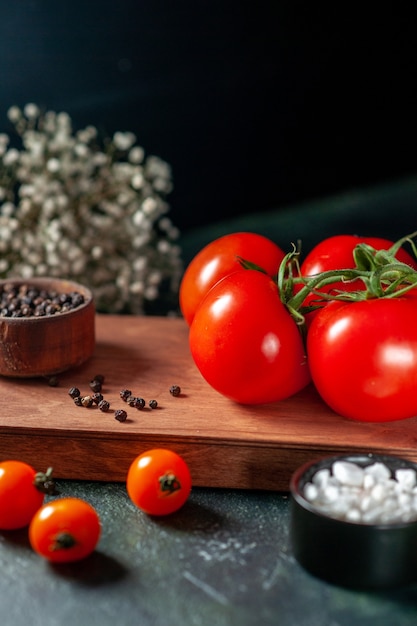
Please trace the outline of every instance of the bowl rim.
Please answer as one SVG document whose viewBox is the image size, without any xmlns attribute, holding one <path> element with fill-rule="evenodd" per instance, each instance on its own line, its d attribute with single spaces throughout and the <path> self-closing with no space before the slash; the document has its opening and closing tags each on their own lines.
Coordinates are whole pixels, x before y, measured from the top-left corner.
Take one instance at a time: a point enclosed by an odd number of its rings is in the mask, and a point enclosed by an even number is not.
<svg viewBox="0 0 417 626">
<path fill-rule="evenodd" d="M 64 293 L 66 288 L 82 293 L 84 297 L 84 302 L 73 309 L 52 315 L 21 317 L 10 317 L 0 315 L 0 323 L 5 324 L 28 324 L 45 323 L 49 321 L 62 319 L 81 312 L 94 303 L 94 297 L 90 288 L 74 280 L 60 277 L 32 277 L 28 279 L 24 279 L 21 277 L 10 277 L 5 279 L 0 279 L 0 290 L 6 285 L 32 285 L 36 287 L 54 288 L 58 290 L 58 285 L 63 286 L 62 293 Z"/>
</svg>

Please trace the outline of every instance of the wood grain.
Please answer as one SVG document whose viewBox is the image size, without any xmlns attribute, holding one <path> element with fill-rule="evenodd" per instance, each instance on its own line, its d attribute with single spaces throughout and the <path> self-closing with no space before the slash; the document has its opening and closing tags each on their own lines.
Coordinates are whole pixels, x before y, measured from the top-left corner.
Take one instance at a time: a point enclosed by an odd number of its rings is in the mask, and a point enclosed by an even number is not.
<svg viewBox="0 0 417 626">
<path fill-rule="evenodd" d="M 291 474 L 300 464 L 326 455 L 356 452 L 394 454 L 417 462 L 417 418 L 389 423 L 360 423 L 344 419 L 327 408 L 311 387 L 291 398 L 279 403 L 255 407 L 237 405 L 218 394 L 206 384 L 197 370 L 189 353 L 186 326 L 183 320 L 154 317 L 135 317 L 96 315 L 96 347 L 93 357 L 81 367 L 60 375 L 58 387 L 50 387 L 45 379 L 20 379 L 0 378 L 1 409 L 0 422 L 0 460 L 19 457 L 40 470 L 52 465 L 56 477 L 104 481 L 124 481 L 128 467 L 136 455 L 154 446 L 169 447 L 183 455 L 190 467 L 194 485 L 224 488 L 287 490 Z M 89 381 L 99 372 L 105 376 L 103 395 L 111 402 L 111 412 L 103 413 L 96 408 L 76 407 L 68 394 L 70 386 L 78 386 L 83 394 L 89 392 Z M 155 398 L 159 408 L 139 410 L 127 407 L 118 395 L 123 387 L 148 400 Z M 124 407 L 128 412 L 128 420 L 121 424 L 114 419 L 113 410 Z M 168 390 L 172 384 L 181 385 L 181 397 L 172 397 Z"/>
</svg>

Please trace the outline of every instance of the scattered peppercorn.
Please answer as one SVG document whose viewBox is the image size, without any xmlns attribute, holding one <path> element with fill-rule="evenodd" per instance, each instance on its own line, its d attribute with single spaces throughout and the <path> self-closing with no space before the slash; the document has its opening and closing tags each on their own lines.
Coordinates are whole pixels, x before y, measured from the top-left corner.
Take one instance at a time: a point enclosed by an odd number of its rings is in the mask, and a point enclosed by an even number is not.
<svg viewBox="0 0 417 626">
<path fill-rule="evenodd" d="M 94 394 L 93 392 L 92 398 L 93 402 L 97 405 L 103 400 L 103 395 L 99 392 L 95 392 Z"/>
<path fill-rule="evenodd" d="M 58 386 L 59 382 L 58 377 L 54 376 L 50 376 L 52 377 L 49 377 L 47 383 L 48 381 L 48 386 L 53 387 L 54 387 Z"/>
<path fill-rule="evenodd" d="M 157 401 L 154 399 L 153 399 L 149 401 L 149 405 L 151 409 L 156 409 L 158 405 Z"/>
<path fill-rule="evenodd" d="M 140 397 L 136 397 L 135 400 L 134 408 L 141 410 L 145 407 L 145 403 L 146 404 L 144 399 Z"/>
<path fill-rule="evenodd" d="M 78 406 L 82 406 L 82 400 L 81 396 L 77 396 L 73 398 L 74 402 L 74 404 Z"/>
<path fill-rule="evenodd" d="M 102 399 L 98 404 L 98 408 L 103 412 L 108 412 L 108 411 L 110 407 L 110 403 L 106 400 Z"/>
<path fill-rule="evenodd" d="M 75 387 L 71 387 L 68 392 L 69 395 L 74 399 L 80 396 L 80 392 L 79 388 Z"/>
<path fill-rule="evenodd" d="M 126 389 L 122 389 L 120 392 L 120 396 L 122 400 L 127 401 L 128 399 L 132 394 L 131 390 Z"/>
<path fill-rule="evenodd" d="M 82 406 L 87 407 L 87 408 L 92 406 L 93 402 L 93 398 L 89 395 L 88 395 L 81 397 L 81 402 Z"/>
<path fill-rule="evenodd" d="M 121 409 L 115 411 L 114 416 L 117 421 L 122 422 L 126 421 L 127 417 L 127 413 L 125 410 Z"/>
<path fill-rule="evenodd" d="M 95 379 L 94 379 L 90 381 L 89 385 L 92 391 L 95 392 L 101 392 L 102 388 L 102 384 L 99 380 Z"/>
<path fill-rule="evenodd" d="M 102 384 L 103 384 L 105 379 L 104 375 L 100 374 L 98 374 L 93 377 L 93 380 L 97 380 L 98 381 Z"/>
<path fill-rule="evenodd" d="M 172 385 L 169 390 L 172 396 L 177 397 L 180 395 L 181 391 L 181 390 L 180 386 L 176 385 Z"/>
</svg>

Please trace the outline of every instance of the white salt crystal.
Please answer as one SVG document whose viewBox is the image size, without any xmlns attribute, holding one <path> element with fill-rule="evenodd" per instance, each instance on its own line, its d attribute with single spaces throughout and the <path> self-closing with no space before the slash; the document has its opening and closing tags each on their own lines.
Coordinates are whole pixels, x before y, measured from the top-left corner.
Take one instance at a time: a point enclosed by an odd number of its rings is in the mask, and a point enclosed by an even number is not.
<svg viewBox="0 0 417 626">
<path fill-rule="evenodd" d="M 315 485 L 321 486 L 321 487 L 327 484 L 331 475 L 330 469 L 326 468 L 325 468 L 318 470 L 314 475 L 312 481 Z"/>
<path fill-rule="evenodd" d="M 363 488 L 366 490 L 373 488 L 376 483 L 375 477 L 370 474 L 366 474 L 364 471 L 363 484 Z"/>
<path fill-rule="evenodd" d="M 345 520 L 347 521 L 356 523 L 361 521 L 362 517 L 362 516 L 361 512 L 357 509 L 351 509 L 347 512 Z"/>
<path fill-rule="evenodd" d="M 372 497 L 374 501 L 379 502 L 383 500 L 386 495 L 386 489 L 385 491 L 384 486 L 382 483 L 378 483 L 372 488 L 371 493 Z"/>
<path fill-rule="evenodd" d="M 323 501 L 328 503 L 329 502 L 336 502 L 339 497 L 340 493 L 338 487 L 335 485 L 327 484 L 329 485 L 326 485 L 322 493 Z"/>
<path fill-rule="evenodd" d="M 397 469 L 394 476 L 388 466 L 381 462 L 373 463 L 365 468 L 350 461 L 339 460 L 333 463 L 332 467 L 319 470 L 304 487 L 304 495 L 306 499 L 313 503 L 316 509 L 326 515 L 354 523 L 374 524 L 383 523 L 394 523 L 408 521 L 417 521 L 417 472 L 412 468 Z"/>
<path fill-rule="evenodd" d="M 336 479 L 345 485 L 360 486 L 363 484 L 363 480 L 364 474 L 363 468 L 351 462 L 345 461 L 336 461 L 333 465 L 333 474 Z"/>
<path fill-rule="evenodd" d="M 365 475 L 366 474 L 372 475 L 376 480 L 388 480 L 391 476 L 391 472 L 389 468 L 384 464 L 380 462 L 376 462 L 364 468 Z"/>
<path fill-rule="evenodd" d="M 395 478 L 401 486 L 405 489 L 410 490 L 416 487 L 417 480 L 416 473 L 413 469 L 409 469 L 403 468 L 405 469 L 397 469 L 395 473 Z"/>
<path fill-rule="evenodd" d="M 304 493 L 305 498 L 311 502 L 313 502 L 317 499 L 319 492 L 318 488 L 314 484 L 310 483 L 305 484 Z"/>
</svg>

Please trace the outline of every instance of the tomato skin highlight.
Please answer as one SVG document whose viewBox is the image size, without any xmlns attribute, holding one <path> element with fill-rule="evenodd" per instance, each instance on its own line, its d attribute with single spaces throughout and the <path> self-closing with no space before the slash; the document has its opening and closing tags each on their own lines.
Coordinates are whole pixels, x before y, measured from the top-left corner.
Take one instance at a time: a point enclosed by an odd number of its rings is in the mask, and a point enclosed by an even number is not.
<svg viewBox="0 0 417 626">
<path fill-rule="evenodd" d="M 126 480 L 126 486 L 127 492 L 132 502 L 145 513 L 155 516 L 164 516 L 175 512 L 183 506 L 189 497 L 192 486 L 191 474 L 187 464 L 182 457 L 172 450 L 161 448 L 154 448 L 143 453 L 134 459 L 129 468 Z"/>
<path fill-rule="evenodd" d="M 190 328 L 189 335 L 190 350 L 196 365 L 207 382 L 221 394 L 241 404 L 260 404 L 276 402 L 297 393 L 311 381 L 301 333 L 293 319 L 280 300 L 277 285 L 270 277 L 256 270 L 241 270 L 224 278 L 211 289 L 199 307 Z"/>
<path fill-rule="evenodd" d="M 0 529 L 5 530 L 14 530 L 28 526 L 33 516 L 42 505 L 44 500 L 44 494 L 35 487 L 34 483 L 36 472 L 34 468 L 24 462 L 13 460 L 8 460 L 0 463 Z"/>
<path fill-rule="evenodd" d="M 43 505 L 34 516 L 29 527 L 29 541 L 34 551 L 50 562 L 59 563 L 78 561 L 87 557 L 94 551 L 101 535 L 101 525 L 99 517 L 95 509 L 87 502 L 78 498 L 69 497 L 65 498 L 59 498 Z"/>
<path fill-rule="evenodd" d="M 264 269 L 266 273 L 272 276 L 276 274 L 285 254 L 273 241 L 260 234 L 248 232 L 239 232 L 225 235 L 211 242 L 197 253 L 185 270 L 179 289 L 179 301 L 181 313 L 189 326 L 200 303 L 211 287 L 227 275 L 242 268 L 237 257 L 240 257 Z"/>
<path fill-rule="evenodd" d="M 307 338 L 307 350 L 312 380 L 322 399 L 339 415 L 355 420 L 369 422 L 381 422 L 405 419 L 417 415 L 417 297 L 406 297 L 374 299 L 351 303 L 332 302 L 317 313 L 311 324 Z"/>
</svg>

